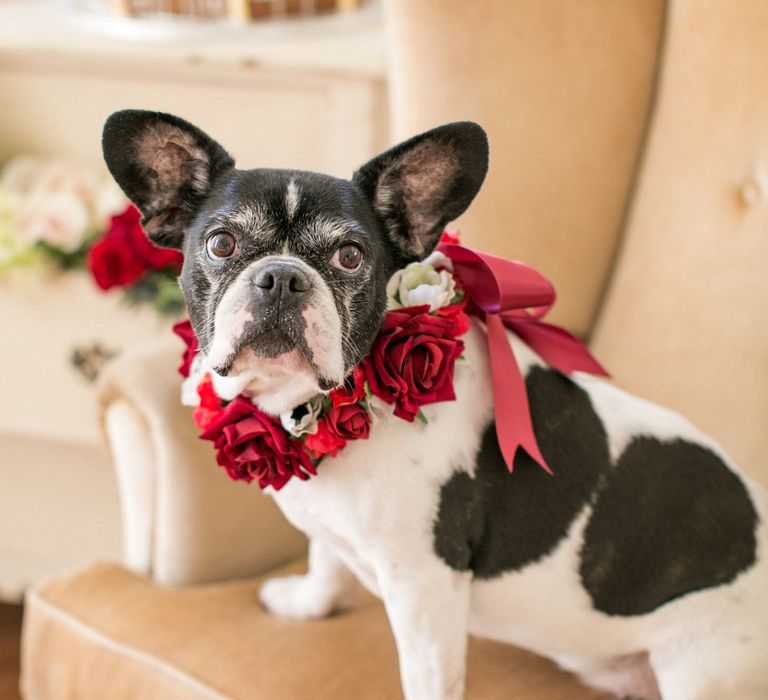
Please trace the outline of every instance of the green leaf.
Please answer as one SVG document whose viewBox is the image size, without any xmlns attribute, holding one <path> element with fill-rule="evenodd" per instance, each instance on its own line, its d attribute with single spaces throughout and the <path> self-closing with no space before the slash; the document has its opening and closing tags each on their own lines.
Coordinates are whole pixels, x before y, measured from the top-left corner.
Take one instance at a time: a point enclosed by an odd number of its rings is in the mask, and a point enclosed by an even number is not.
<svg viewBox="0 0 768 700">
<path fill-rule="evenodd" d="M 84 268 L 87 255 L 90 245 L 89 241 L 84 241 L 75 250 L 67 251 L 51 245 L 44 241 L 39 240 L 35 242 L 35 247 L 60 269 L 65 271 Z"/>
<path fill-rule="evenodd" d="M 428 420 L 422 410 L 420 409 L 416 415 L 417 419 L 424 424 L 428 424 Z"/>
<path fill-rule="evenodd" d="M 134 283 L 125 288 L 125 297 L 128 302 L 135 305 L 151 304 L 160 314 L 171 317 L 179 317 L 183 312 L 185 307 L 182 292 L 176 281 L 176 276 L 173 270 L 165 269 L 163 270 L 151 270 Z"/>
</svg>

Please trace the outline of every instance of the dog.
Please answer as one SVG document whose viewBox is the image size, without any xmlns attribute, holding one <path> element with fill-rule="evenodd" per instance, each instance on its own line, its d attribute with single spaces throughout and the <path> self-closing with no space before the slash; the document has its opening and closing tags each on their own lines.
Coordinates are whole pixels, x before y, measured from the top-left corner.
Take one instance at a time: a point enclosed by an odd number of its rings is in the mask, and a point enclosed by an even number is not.
<svg viewBox="0 0 768 700">
<path fill-rule="evenodd" d="M 680 416 L 583 373 L 567 377 L 551 369 L 510 331 L 508 338 L 525 379 L 536 438 L 554 476 L 547 475 L 521 450 L 509 475 L 496 440 L 485 330 L 474 319 L 454 378 L 456 400 L 423 407 L 427 423 L 381 420 L 366 440 L 353 441 L 334 459 L 325 459 L 311 480 L 294 479 L 272 495 L 289 521 L 310 536 L 309 573 L 267 581 L 259 595 L 274 615 L 311 619 L 332 613 L 358 581 L 383 600 L 397 645 L 402 685 L 407 700 L 453 700 L 463 697 L 467 633 L 522 646 L 550 658 L 592 686 L 620 697 L 673 700 L 768 699 L 768 498 L 767 492 L 741 472 L 718 444 Z M 431 253 L 446 224 L 464 212 L 480 189 L 488 168 L 488 142 L 482 127 L 470 122 L 447 124 L 410 139 L 363 165 L 348 181 L 310 172 L 266 169 L 238 170 L 225 149 L 196 127 L 172 115 L 128 109 L 111 116 L 104 127 L 103 146 L 107 166 L 126 194 L 141 210 L 146 234 L 157 244 L 183 250 L 185 262 L 179 280 L 205 362 L 232 397 L 245 390 L 259 408 L 276 416 L 340 385 L 372 345 L 385 315 L 387 281 L 396 270 Z"/>
</svg>

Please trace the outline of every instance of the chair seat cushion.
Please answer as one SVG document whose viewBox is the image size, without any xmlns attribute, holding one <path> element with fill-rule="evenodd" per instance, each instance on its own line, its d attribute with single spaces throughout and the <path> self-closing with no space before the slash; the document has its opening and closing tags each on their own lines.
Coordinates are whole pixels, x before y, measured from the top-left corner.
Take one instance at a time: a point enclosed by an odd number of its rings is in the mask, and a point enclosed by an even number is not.
<svg viewBox="0 0 768 700">
<path fill-rule="evenodd" d="M 401 697 L 395 646 L 381 602 L 365 594 L 356 607 L 323 620 L 291 621 L 272 617 L 257 603 L 256 594 L 263 578 L 178 589 L 163 588 L 114 564 L 99 564 L 85 570 L 46 583 L 29 592 L 25 612 L 22 657 L 22 690 L 27 700 L 91 699 L 194 700 L 219 698 L 266 699 L 387 699 Z M 605 696 L 589 690 L 545 660 L 510 646 L 473 639 L 469 647 L 468 699 L 597 699 Z M 295 573 L 305 566 L 299 563 L 274 573 Z"/>
</svg>

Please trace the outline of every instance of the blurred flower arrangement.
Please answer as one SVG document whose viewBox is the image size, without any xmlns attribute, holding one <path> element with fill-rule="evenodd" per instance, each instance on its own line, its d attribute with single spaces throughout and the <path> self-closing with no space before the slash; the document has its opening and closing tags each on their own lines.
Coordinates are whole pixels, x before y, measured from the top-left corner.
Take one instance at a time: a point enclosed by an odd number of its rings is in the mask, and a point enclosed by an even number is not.
<svg viewBox="0 0 768 700">
<path fill-rule="evenodd" d="M 162 314 L 177 316 L 183 309 L 183 301 L 176 279 L 182 265 L 182 255 L 177 251 L 159 248 L 150 243 L 141 229 L 139 212 L 125 198 L 111 179 L 78 169 L 61 161 L 20 157 L 9 162 L 0 174 L 0 280 L 43 273 L 88 270 L 100 290 L 121 289 L 128 302 L 151 305 Z"/>
</svg>

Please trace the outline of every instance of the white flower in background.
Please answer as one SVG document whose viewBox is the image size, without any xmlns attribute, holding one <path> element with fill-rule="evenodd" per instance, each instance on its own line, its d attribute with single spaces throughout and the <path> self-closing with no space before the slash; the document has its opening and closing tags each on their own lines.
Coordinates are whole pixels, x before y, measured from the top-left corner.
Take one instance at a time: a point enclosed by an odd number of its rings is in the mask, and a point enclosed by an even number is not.
<svg viewBox="0 0 768 700">
<path fill-rule="evenodd" d="M 34 184 L 31 194 L 44 193 L 70 192 L 80 198 L 89 209 L 93 205 L 99 185 L 99 180 L 92 170 L 81 168 L 60 160 L 51 160 L 45 162 Z"/>
<path fill-rule="evenodd" d="M 32 249 L 38 241 L 65 252 L 74 252 L 91 237 L 105 229 L 110 217 L 125 209 L 127 200 L 113 181 L 106 176 L 62 161 L 23 156 L 8 162 L 0 174 L 0 192 L 15 201 L 11 227 L 19 245 Z"/>
<path fill-rule="evenodd" d="M 318 428 L 317 423 L 317 419 L 322 409 L 322 396 L 317 396 L 308 402 L 280 415 L 280 420 L 283 427 L 293 436 L 298 438 L 306 434 L 315 434 Z"/>
<path fill-rule="evenodd" d="M 411 263 L 404 268 L 394 273 L 387 285 L 388 309 L 394 309 L 412 306 L 429 305 L 431 312 L 450 304 L 456 294 L 455 282 L 451 272 L 446 269 L 437 269 L 430 263 L 426 261 L 430 258 L 424 261 Z"/>
<path fill-rule="evenodd" d="M 67 252 L 75 251 L 83 242 L 90 227 L 90 217 L 88 209 L 82 199 L 75 192 L 64 190 L 57 192 L 42 192 L 38 190 L 32 195 L 25 199 L 16 219 L 16 229 L 19 237 L 31 245 L 38 241 L 42 241 L 51 246 Z"/>
<path fill-rule="evenodd" d="M 101 230 L 106 228 L 110 218 L 124 211 L 129 203 L 126 197 L 114 181 L 110 178 L 105 178 L 100 184 L 96 192 L 93 204 L 93 222 L 97 230 Z"/>
<path fill-rule="evenodd" d="M 22 156 L 9 161 L 0 174 L 0 190 L 11 193 L 16 196 L 25 195 L 31 190 L 38 178 L 43 168 L 44 161 L 39 158 L 28 156 Z"/>
</svg>

